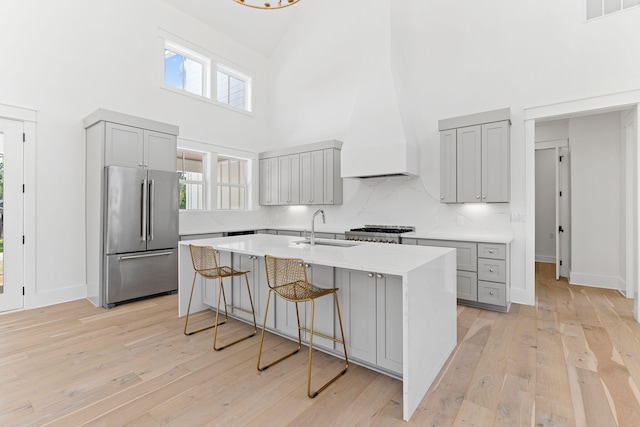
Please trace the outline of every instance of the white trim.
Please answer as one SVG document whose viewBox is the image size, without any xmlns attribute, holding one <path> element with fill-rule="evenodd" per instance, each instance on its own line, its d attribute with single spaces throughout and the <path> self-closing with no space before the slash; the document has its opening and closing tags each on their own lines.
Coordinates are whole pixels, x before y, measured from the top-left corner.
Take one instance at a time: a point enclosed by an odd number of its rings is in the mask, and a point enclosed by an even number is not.
<svg viewBox="0 0 640 427">
<path fill-rule="evenodd" d="M 525 126 L 525 153 L 526 163 L 525 167 L 526 205 L 527 218 L 534 218 L 526 223 L 525 278 L 525 291 L 529 301 L 535 301 L 535 178 L 535 120 L 552 120 L 590 114 L 595 114 L 610 111 L 622 111 L 626 109 L 636 107 L 636 116 L 640 121 L 640 90 L 633 90 L 624 92 L 586 98 L 577 100 L 530 108 L 524 110 Z M 635 319 L 640 320 L 640 308 L 638 302 L 638 284 L 635 284 Z M 640 149 L 636 155 L 636 167 L 640 166 Z M 640 184 L 636 190 L 636 201 L 640 200 Z M 640 239 L 636 239 L 635 246 L 640 252 Z M 640 141 L 639 129 L 636 129 L 636 141 Z M 640 263 L 636 263 L 636 274 L 640 273 Z M 636 218 L 636 227 L 638 227 L 638 218 Z"/>
<path fill-rule="evenodd" d="M 542 141 L 535 142 L 535 150 L 551 149 L 560 148 L 568 148 L 568 139 L 562 139 L 558 140 Z"/>
<path fill-rule="evenodd" d="M 26 109 L 19 107 L 12 106 L 4 104 L 0 104 L 0 117 L 15 120 L 26 122 L 36 122 L 36 110 Z"/>
<path fill-rule="evenodd" d="M 555 256 L 541 255 L 537 255 L 535 256 L 535 260 L 536 262 L 549 263 L 556 264 L 556 260 Z"/>
<path fill-rule="evenodd" d="M 625 281 L 619 277 L 584 273 L 578 273 L 573 271 L 570 273 L 569 284 L 576 285 L 593 287 L 618 290 L 620 289 L 620 284 Z"/>
</svg>

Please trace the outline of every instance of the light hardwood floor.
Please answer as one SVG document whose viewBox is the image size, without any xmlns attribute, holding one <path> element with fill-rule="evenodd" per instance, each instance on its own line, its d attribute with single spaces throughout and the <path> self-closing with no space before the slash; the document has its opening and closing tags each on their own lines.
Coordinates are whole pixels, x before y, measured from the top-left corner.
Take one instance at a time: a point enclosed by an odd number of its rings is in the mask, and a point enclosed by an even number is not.
<svg viewBox="0 0 640 427">
<path fill-rule="evenodd" d="M 538 264 L 536 279 L 537 306 L 513 305 L 508 315 L 458 306 L 458 344 L 452 356 L 409 423 L 401 421 L 401 382 L 352 364 L 347 374 L 313 400 L 306 398 L 306 351 L 259 374 L 255 367 L 259 335 L 219 352 L 212 351 L 212 330 L 187 337 L 182 334 L 183 320 L 176 317 L 177 296 L 166 296 L 124 305 L 111 310 L 97 309 L 85 300 L 0 316 L 0 426 L 47 425 L 57 426 L 102 425 L 338 426 L 453 426 L 640 426 L 640 325 L 633 320 L 633 302 L 612 291 L 568 285 L 566 281 L 555 282 L 552 265 Z M 319 353 L 314 358 L 314 379 L 320 381 L 338 369 L 339 360 Z M 265 342 L 266 356 L 275 356 L 293 344 L 269 333 Z M 239 332 L 246 325 L 233 321 L 221 327 L 219 340 Z"/>
</svg>

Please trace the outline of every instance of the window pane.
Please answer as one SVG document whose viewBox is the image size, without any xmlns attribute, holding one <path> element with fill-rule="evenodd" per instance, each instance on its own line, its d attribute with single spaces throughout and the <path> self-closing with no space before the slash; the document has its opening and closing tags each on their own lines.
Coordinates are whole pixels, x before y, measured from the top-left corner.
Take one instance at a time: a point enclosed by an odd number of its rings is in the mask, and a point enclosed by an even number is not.
<svg viewBox="0 0 640 427">
<path fill-rule="evenodd" d="M 629 8 L 635 6 L 639 6 L 640 4 L 640 0 L 623 0 L 623 8 Z"/>
<path fill-rule="evenodd" d="M 229 162 L 226 160 L 218 162 L 218 166 L 219 174 L 219 178 L 218 182 L 221 183 L 229 183 Z"/>
<path fill-rule="evenodd" d="M 618 11 L 621 9 L 621 1 L 619 0 L 604 0 L 604 14 L 606 14 Z"/>
<path fill-rule="evenodd" d="M 239 209 L 239 206 L 240 188 L 236 187 L 232 187 L 234 188 L 230 188 L 230 209 Z"/>
<path fill-rule="evenodd" d="M 241 163 L 237 160 L 229 160 L 229 173 L 230 171 L 229 182 L 232 184 L 240 184 L 239 169 L 239 163 Z"/>
<path fill-rule="evenodd" d="M 203 95 L 202 91 L 203 87 L 203 67 L 201 63 L 192 60 L 188 58 L 185 58 L 184 67 L 185 81 L 185 85 L 184 89 L 189 92 L 199 95 Z"/>
<path fill-rule="evenodd" d="M 221 204 L 220 208 L 223 209 L 229 209 L 230 207 L 229 201 L 230 199 L 230 191 L 229 187 L 223 186 L 221 187 L 219 187 L 219 188 L 221 195 Z"/>
<path fill-rule="evenodd" d="M 228 104 L 229 94 L 229 76 L 226 74 L 219 71 L 217 73 L 217 100 L 226 104 Z"/>
<path fill-rule="evenodd" d="M 188 183 L 184 184 L 186 188 L 185 207 L 184 209 L 203 209 L 203 184 L 198 184 Z"/>
<path fill-rule="evenodd" d="M 183 88 L 183 63 L 185 59 L 183 56 L 169 50 L 165 48 L 165 67 L 164 80 L 167 85 L 181 89 Z"/>
<path fill-rule="evenodd" d="M 244 81 L 237 79 L 233 77 L 229 77 L 229 99 L 228 104 L 232 106 L 237 108 L 244 109 L 245 89 L 245 85 Z"/>
<path fill-rule="evenodd" d="M 243 187 L 239 188 L 240 193 L 239 204 L 239 205 L 238 209 L 243 210 L 245 210 L 245 189 L 246 188 Z"/>
</svg>

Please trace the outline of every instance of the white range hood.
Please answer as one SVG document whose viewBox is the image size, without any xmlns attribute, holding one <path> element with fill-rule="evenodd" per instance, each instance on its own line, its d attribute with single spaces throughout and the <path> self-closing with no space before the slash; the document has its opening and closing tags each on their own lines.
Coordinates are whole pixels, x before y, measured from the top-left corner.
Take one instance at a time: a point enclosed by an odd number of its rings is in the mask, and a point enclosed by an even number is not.
<svg viewBox="0 0 640 427">
<path fill-rule="evenodd" d="M 342 151 L 342 164 L 341 177 L 346 178 L 363 178 L 404 175 L 416 177 L 419 173 L 419 163 L 418 148 L 414 141 L 408 141 L 404 127 L 391 66 L 390 0 L 372 0 L 365 2 L 362 16 L 360 37 L 363 42 L 360 84 L 357 91 L 356 100 L 349 127 L 345 135 Z"/>
</svg>

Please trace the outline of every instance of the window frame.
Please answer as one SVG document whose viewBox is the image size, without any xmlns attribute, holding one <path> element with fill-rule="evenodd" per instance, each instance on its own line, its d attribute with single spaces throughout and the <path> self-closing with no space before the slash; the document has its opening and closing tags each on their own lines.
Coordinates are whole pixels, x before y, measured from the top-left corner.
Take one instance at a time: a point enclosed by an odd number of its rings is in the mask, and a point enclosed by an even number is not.
<svg viewBox="0 0 640 427">
<path fill-rule="evenodd" d="M 250 76 L 245 74 L 238 70 L 223 64 L 216 62 L 216 72 L 215 79 L 216 83 L 215 88 L 215 101 L 232 109 L 238 111 L 242 111 L 250 113 L 252 112 L 252 88 L 253 80 Z M 232 105 L 230 103 L 219 100 L 219 95 L 217 90 L 218 82 L 218 78 L 217 73 L 219 72 L 243 82 L 244 88 L 244 108 L 239 108 Z"/>
<path fill-rule="evenodd" d="M 201 207 L 197 208 L 183 208 L 179 207 L 179 211 L 192 211 L 194 212 L 207 211 L 208 203 L 208 188 L 209 182 L 208 178 L 207 158 L 210 154 L 205 152 L 201 152 L 192 149 L 177 147 L 176 160 L 178 160 L 177 154 L 181 152 L 185 154 L 193 154 L 201 156 L 202 168 L 202 179 L 201 181 L 190 179 L 182 179 L 180 176 L 180 172 L 184 173 L 184 155 L 182 159 L 183 163 L 183 168 L 176 171 L 179 175 L 179 194 L 181 191 L 181 187 L 183 184 L 188 185 L 201 185 L 202 199 Z"/>
<path fill-rule="evenodd" d="M 600 14 L 591 17 L 589 16 L 590 4 L 590 0 L 585 0 L 583 4 L 584 4 L 584 14 L 586 22 L 590 22 L 609 16 L 613 15 L 635 8 L 640 7 L 640 3 L 631 5 L 625 7 L 625 0 L 618 0 L 620 8 L 606 12 L 606 0 L 599 0 L 601 8 L 600 9 Z"/>
<path fill-rule="evenodd" d="M 250 210 L 250 187 L 249 170 L 252 164 L 250 159 L 226 155 L 217 154 L 216 157 L 216 174 L 215 178 L 216 188 L 216 202 L 215 209 L 219 211 L 232 212 L 242 212 Z M 221 159 L 228 161 L 241 161 L 243 164 L 243 184 L 237 184 L 229 182 L 221 182 L 218 178 Z M 222 187 L 230 188 L 238 188 L 243 189 L 244 197 L 242 204 L 243 208 L 236 209 L 230 208 L 222 208 L 219 203 L 222 197 Z M 229 206 L 231 206 L 231 202 L 229 200 Z"/>
<path fill-rule="evenodd" d="M 163 86 L 177 92 L 182 93 L 201 98 L 211 99 L 212 61 L 209 57 L 170 40 L 164 38 L 163 58 L 164 56 L 165 61 L 163 61 L 163 76 L 162 80 Z M 201 94 L 191 92 L 184 88 L 179 88 L 166 83 L 166 51 L 168 50 L 200 64 L 202 67 L 202 77 Z M 185 85 L 184 74 L 183 76 L 183 86 Z"/>
</svg>

